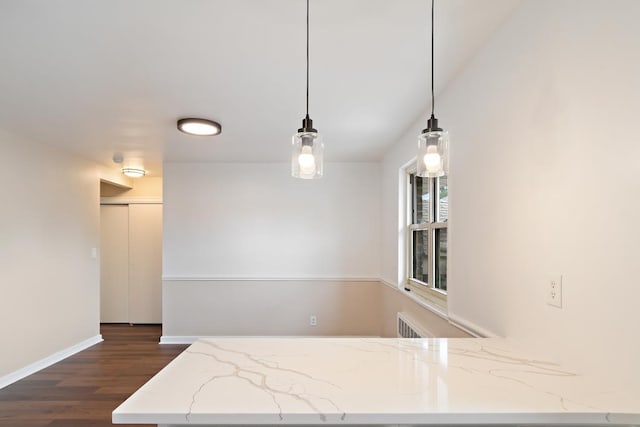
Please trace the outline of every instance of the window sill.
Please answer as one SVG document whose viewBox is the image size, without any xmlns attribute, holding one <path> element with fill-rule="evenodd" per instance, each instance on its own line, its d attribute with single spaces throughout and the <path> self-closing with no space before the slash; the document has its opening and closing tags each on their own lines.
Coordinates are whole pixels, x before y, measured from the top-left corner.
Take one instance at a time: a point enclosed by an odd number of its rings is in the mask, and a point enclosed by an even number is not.
<svg viewBox="0 0 640 427">
<path fill-rule="evenodd" d="M 424 297 L 419 295 L 412 291 L 401 288 L 401 292 L 406 296 L 424 308 L 428 310 L 437 315 L 445 320 L 449 321 L 448 312 L 446 306 L 446 299 L 444 302 L 444 308 L 441 303 L 437 303 L 428 299 L 428 297 Z"/>
</svg>

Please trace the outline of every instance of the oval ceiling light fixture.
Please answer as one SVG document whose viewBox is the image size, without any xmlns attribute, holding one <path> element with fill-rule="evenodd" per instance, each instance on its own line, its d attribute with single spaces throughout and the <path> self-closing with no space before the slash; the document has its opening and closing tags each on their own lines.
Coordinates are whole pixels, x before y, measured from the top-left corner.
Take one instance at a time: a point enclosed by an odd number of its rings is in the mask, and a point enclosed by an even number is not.
<svg viewBox="0 0 640 427">
<path fill-rule="evenodd" d="M 177 128 L 182 132 L 190 135 L 203 136 L 212 136 L 220 134 L 222 130 L 222 126 L 218 123 L 212 120 L 197 118 L 184 118 L 177 121 Z"/>
<path fill-rule="evenodd" d="M 123 168 L 122 169 L 122 173 L 127 176 L 133 178 L 140 178 L 145 176 L 146 175 L 146 171 L 142 168 L 134 167 L 125 167 Z"/>
</svg>

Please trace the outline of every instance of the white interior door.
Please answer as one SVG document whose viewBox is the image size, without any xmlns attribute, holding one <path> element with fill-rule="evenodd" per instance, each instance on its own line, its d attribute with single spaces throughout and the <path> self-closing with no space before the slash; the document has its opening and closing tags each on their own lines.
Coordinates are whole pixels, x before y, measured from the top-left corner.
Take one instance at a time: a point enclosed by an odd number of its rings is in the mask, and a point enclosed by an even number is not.
<svg viewBox="0 0 640 427">
<path fill-rule="evenodd" d="M 162 204 L 129 204 L 129 323 L 162 323 L 162 318 L 162 228 Z"/>
<path fill-rule="evenodd" d="M 100 250 L 101 298 L 101 312 L 100 321 L 104 323 L 124 323 L 129 322 L 128 306 L 129 258 L 129 209 L 127 205 L 101 205 L 101 246 Z"/>
</svg>

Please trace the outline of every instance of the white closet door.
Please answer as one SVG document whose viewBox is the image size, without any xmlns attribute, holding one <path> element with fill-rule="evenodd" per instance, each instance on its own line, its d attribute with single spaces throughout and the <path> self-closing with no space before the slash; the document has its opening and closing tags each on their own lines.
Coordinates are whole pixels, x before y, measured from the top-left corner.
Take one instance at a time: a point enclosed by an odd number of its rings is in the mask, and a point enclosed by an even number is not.
<svg viewBox="0 0 640 427">
<path fill-rule="evenodd" d="M 128 249 L 129 245 L 129 209 L 127 205 L 101 205 L 101 237 L 100 260 L 101 288 L 101 308 L 100 321 L 104 323 L 124 323 L 129 322 L 128 309 L 129 253 Z"/>
<path fill-rule="evenodd" d="M 161 307 L 162 303 L 162 204 L 129 204 L 129 323 L 162 323 Z"/>
</svg>

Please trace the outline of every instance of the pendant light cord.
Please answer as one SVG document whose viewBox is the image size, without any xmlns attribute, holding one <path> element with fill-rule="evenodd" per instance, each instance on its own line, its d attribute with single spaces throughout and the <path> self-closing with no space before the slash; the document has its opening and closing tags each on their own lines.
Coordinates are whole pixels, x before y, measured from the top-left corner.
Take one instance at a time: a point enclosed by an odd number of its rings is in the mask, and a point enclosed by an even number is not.
<svg viewBox="0 0 640 427">
<path fill-rule="evenodd" d="M 309 0 L 307 0 L 306 29 L 306 115 L 308 119 L 309 107 Z"/>
<path fill-rule="evenodd" d="M 432 107 L 432 112 L 431 116 L 434 117 L 435 109 L 434 83 L 434 0 L 432 0 L 431 3 L 431 85 Z"/>
</svg>

